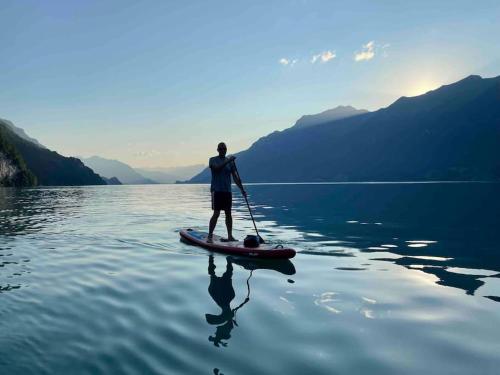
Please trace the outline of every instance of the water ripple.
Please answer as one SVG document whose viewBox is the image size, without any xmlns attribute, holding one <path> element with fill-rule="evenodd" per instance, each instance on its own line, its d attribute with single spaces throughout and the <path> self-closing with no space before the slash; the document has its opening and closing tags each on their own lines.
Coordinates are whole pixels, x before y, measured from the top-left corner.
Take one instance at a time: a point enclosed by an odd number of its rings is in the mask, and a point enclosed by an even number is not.
<svg viewBox="0 0 500 375">
<path fill-rule="evenodd" d="M 497 250 L 496 219 L 498 200 L 489 203 L 475 225 L 464 219 L 471 210 L 448 202 L 474 202 L 485 196 L 497 196 L 489 185 L 481 185 L 474 194 L 472 184 L 463 189 L 458 185 L 391 185 L 257 185 L 248 187 L 261 231 L 268 241 L 290 244 L 300 252 L 292 262 L 267 262 L 215 255 L 180 242 L 178 229 L 187 226 L 205 228 L 210 217 L 209 191 L 205 185 L 177 185 L 57 188 L 35 189 L 0 189 L 0 369 L 7 374 L 198 374 L 202 373 L 237 374 L 331 374 L 366 373 L 383 374 L 494 373 L 500 364 L 498 357 L 500 272 Z M 241 238 L 254 230 L 243 200 L 235 194 L 235 234 Z M 426 210 L 413 201 L 438 195 L 442 201 Z"/>
</svg>

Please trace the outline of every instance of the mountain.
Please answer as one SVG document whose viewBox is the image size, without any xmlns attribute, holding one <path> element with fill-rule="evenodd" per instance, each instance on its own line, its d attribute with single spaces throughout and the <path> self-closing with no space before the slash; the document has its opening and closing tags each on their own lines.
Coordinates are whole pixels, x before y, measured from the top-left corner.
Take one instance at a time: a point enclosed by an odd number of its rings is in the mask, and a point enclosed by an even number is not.
<svg viewBox="0 0 500 375">
<path fill-rule="evenodd" d="M 205 165 L 200 164 L 198 165 L 186 166 L 180 167 L 158 168 L 134 168 L 137 172 L 144 176 L 160 183 L 174 183 L 177 181 L 186 180 L 199 173 L 205 168 Z"/>
<path fill-rule="evenodd" d="M 157 182 L 145 177 L 137 172 L 130 166 L 120 161 L 102 158 L 97 156 L 93 156 L 89 158 L 81 158 L 84 163 L 98 173 L 108 179 L 115 177 L 123 184 L 154 184 Z"/>
<path fill-rule="evenodd" d="M 103 177 L 102 177 L 104 181 L 105 181 L 107 185 L 122 185 L 122 183 L 116 177 L 112 177 L 108 179 L 109 178 Z"/>
<path fill-rule="evenodd" d="M 175 176 L 158 170 L 153 170 L 142 168 L 134 168 L 135 171 L 140 174 L 146 178 L 150 179 L 157 182 L 158 183 L 165 184 L 174 183 L 174 182 L 179 179 Z"/>
<path fill-rule="evenodd" d="M 334 108 L 314 115 L 305 115 L 300 118 L 295 124 L 292 128 L 302 128 L 316 125 L 341 119 L 363 114 L 369 111 L 362 109 L 357 109 L 351 106 L 338 106 Z"/>
<path fill-rule="evenodd" d="M 242 179 L 248 182 L 348 181 L 400 181 L 433 180 L 500 180 L 500 76 L 493 78 L 482 78 L 478 76 L 470 76 L 462 80 L 416 97 L 402 97 L 387 108 L 310 127 L 300 128 L 293 127 L 280 132 L 275 132 L 258 140 L 249 149 L 237 154 L 237 161 Z M 211 179 L 207 169 L 190 180 L 190 182 L 207 182 Z"/>
<path fill-rule="evenodd" d="M 36 177 L 28 169 L 24 160 L 15 146 L 9 139 L 10 128 L 6 126 L 3 120 L 0 120 L 0 187 L 10 186 L 19 187 L 36 185 Z"/>
<path fill-rule="evenodd" d="M 15 126 L 12 122 L 5 119 L 0 119 L 0 122 L 21 138 L 34 144 L 42 148 L 46 148 L 46 147 L 42 145 L 35 139 L 27 135 L 24 130 L 20 128 Z"/>
<path fill-rule="evenodd" d="M 14 131 L 11 130 L 11 126 L 0 120 L 0 126 L 2 133 L 3 143 L 7 145 L 18 155 L 18 162 L 14 163 L 22 167 L 24 162 L 24 168 L 35 176 L 39 185 L 102 185 L 106 183 L 89 168 L 85 167 L 81 161 L 75 158 L 67 157 L 62 156 L 58 153 L 42 147 L 17 135 Z"/>
</svg>

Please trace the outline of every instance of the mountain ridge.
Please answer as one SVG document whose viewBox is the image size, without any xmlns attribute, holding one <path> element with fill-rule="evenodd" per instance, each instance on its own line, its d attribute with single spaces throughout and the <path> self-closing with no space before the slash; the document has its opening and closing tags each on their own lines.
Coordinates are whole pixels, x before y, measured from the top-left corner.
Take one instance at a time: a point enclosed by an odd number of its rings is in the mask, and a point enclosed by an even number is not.
<svg viewBox="0 0 500 375">
<path fill-rule="evenodd" d="M 177 167 L 149 168 L 134 168 L 137 172 L 144 176 L 160 183 L 173 183 L 187 179 L 198 173 L 204 169 L 205 165 L 200 164 L 198 165 L 193 165 Z"/>
<path fill-rule="evenodd" d="M 26 134 L 25 130 L 21 128 L 14 125 L 11 121 L 1 118 L 0 117 L 0 121 L 6 126 L 13 132 L 21 138 L 34 144 L 39 147 L 43 148 L 47 148 L 45 146 L 39 143 L 39 141 L 34 138 L 31 137 L 27 134 Z"/>
<path fill-rule="evenodd" d="M 82 162 L 107 179 L 110 179 L 115 176 L 122 184 L 156 184 L 157 182 L 147 178 L 140 174 L 129 165 L 118 160 L 104 158 L 99 156 L 94 155 L 94 156 L 87 158 L 81 158 Z"/>
<path fill-rule="evenodd" d="M 294 129 L 301 128 L 318 125 L 324 123 L 359 115 L 370 112 L 363 109 L 357 109 L 350 105 L 340 105 L 336 107 L 313 115 L 304 115 L 297 120 L 295 124 L 290 128 Z"/>
<path fill-rule="evenodd" d="M 48 186 L 100 185 L 106 184 L 100 177 L 89 168 L 85 167 L 81 161 L 75 158 L 65 157 L 56 152 L 40 146 L 19 136 L 2 120 L 0 120 L 0 127 L 3 129 L 2 138 L 13 147 L 20 156 L 28 171 L 34 175 L 39 185 Z"/>
<path fill-rule="evenodd" d="M 24 160 L 13 143 L 8 140 L 8 132 L 11 131 L 9 127 L 5 126 L 2 120 L 0 120 L 0 187 L 16 187 L 35 186 L 37 182 L 36 178 L 32 172 L 28 169 Z"/>
<path fill-rule="evenodd" d="M 500 77 L 485 78 L 471 76 L 416 97 L 402 97 L 387 107 L 368 113 L 320 124 L 303 129 L 288 128 L 280 132 L 273 132 L 259 139 L 247 149 L 236 154 L 241 175 L 248 182 L 381 181 L 440 180 L 500 180 L 500 161 L 496 149 L 500 149 Z M 194 177 L 188 182 L 209 182 L 211 173 L 206 169 Z"/>
</svg>

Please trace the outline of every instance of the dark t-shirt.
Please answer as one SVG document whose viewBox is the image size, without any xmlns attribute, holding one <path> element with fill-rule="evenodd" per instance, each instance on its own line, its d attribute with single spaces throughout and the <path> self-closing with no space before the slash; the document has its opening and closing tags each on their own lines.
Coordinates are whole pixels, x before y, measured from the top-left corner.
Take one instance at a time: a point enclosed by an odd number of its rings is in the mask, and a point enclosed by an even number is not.
<svg viewBox="0 0 500 375">
<path fill-rule="evenodd" d="M 234 164 L 230 163 L 226 164 L 222 169 L 215 171 L 213 167 L 223 164 L 227 159 L 226 157 L 222 158 L 220 156 L 216 156 L 209 159 L 209 166 L 211 170 L 212 179 L 211 180 L 211 192 L 231 192 L 231 174 L 234 170 Z"/>
</svg>

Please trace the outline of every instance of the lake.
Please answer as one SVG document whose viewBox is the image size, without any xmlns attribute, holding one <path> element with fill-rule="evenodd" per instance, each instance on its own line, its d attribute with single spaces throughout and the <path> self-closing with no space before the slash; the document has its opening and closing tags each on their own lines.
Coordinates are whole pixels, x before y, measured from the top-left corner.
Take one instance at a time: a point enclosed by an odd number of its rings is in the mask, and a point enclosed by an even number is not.
<svg viewBox="0 0 500 375">
<path fill-rule="evenodd" d="M 253 184 L 247 188 L 261 234 L 268 242 L 287 244 L 299 251 L 291 262 L 258 261 L 215 254 L 179 241 L 178 229 L 185 227 L 205 228 L 211 215 L 208 185 L 165 185 L 0 189 L 0 373 L 5 374 L 471 374 L 496 374 L 500 365 L 500 183 L 361 183 L 357 184 Z M 240 194 L 234 193 L 235 237 L 240 238 L 252 233 L 252 223 Z M 222 215 L 215 233 L 226 235 Z"/>
</svg>

